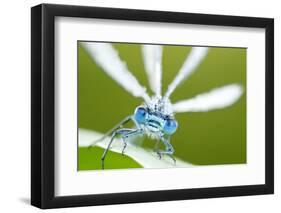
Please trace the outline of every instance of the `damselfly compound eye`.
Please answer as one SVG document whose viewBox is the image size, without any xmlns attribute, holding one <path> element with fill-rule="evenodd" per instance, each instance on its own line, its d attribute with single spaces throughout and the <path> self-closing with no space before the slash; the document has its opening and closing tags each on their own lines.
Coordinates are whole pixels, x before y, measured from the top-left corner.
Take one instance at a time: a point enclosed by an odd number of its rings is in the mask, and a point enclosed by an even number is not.
<svg viewBox="0 0 281 213">
<path fill-rule="evenodd" d="M 135 120 L 139 123 L 144 123 L 147 117 L 147 113 L 148 113 L 146 108 L 142 107 L 137 107 L 135 111 L 134 116 Z"/>
<path fill-rule="evenodd" d="M 170 118 L 166 120 L 163 128 L 163 132 L 168 135 L 172 135 L 177 129 L 178 124 L 176 120 L 172 119 L 170 119 Z"/>
</svg>

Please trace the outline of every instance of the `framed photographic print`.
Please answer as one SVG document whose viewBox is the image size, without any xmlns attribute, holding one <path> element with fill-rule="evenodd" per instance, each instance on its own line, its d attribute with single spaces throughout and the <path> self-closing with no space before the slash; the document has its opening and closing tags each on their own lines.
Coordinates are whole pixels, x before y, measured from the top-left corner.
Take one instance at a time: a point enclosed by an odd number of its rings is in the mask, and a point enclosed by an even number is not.
<svg viewBox="0 0 281 213">
<path fill-rule="evenodd" d="M 32 65 L 31 70 L 32 105 L 31 176 L 31 204 L 41 208 L 50 208 L 190 199 L 265 194 L 273 194 L 274 162 L 273 150 L 274 126 L 274 20 L 269 18 L 246 17 L 108 8 L 43 4 L 31 8 Z"/>
</svg>

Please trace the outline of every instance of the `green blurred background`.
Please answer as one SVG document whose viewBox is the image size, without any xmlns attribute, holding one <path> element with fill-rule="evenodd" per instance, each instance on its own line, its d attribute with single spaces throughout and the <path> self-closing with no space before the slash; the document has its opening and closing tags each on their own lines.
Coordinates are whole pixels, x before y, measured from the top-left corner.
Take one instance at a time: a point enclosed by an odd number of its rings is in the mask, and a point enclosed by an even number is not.
<svg viewBox="0 0 281 213">
<path fill-rule="evenodd" d="M 171 137 L 171 142 L 175 150 L 175 156 L 185 161 L 198 165 L 238 164 L 246 163 L 246 48 L 217 48 L 211 47 L 207 57 L 194 73 L 175 90 L 171 97 L 172 102 L 190 98 L 196 95 L 207 91 L 211 89 L 233 83 L 240 83 L 244 88 L 244 93 L 240 100 L 230 107 L 209 112 L 187 113 L 180 113 L 175 116 L 179 123 L 179 127 L 176 133 Z M 91 129 L 103 133 L 110 129 L 127 116 L 132 114 L 135 108 L 142 103 L 142 99 L 133 97 L 113 80 L 99 67 L 95 63 L 81 46 L 81 42 L 78 42 L 78 128 Z M 163 73 L 162 92 L 165 92 L 169 83 L 173 80 L 191 49 L 189 46 L 179 46 L 165 45 L 163 48 Z M 129 69 L 137 78 L 141 84 L 147 87 L 149 94 L 152 94 L 149 88 L 142 58 L 140 44 L 114 43 L 114 47 L 118 50 L 120 57 L 126 62 Z M 100 169 L 100 160 L 103 149 L 96 147 L 91 150 L 80 147 L 78 151 L 78 170 L 83 170 Z M 137 168 L 141 167 L 140 165 L 129 158 L 116 153 L 110 152 L 107 157 L 107 168 Z M 145 138 L 143 145 L 145 147 L 153 147 L 155 142 Z"/>
</svg>

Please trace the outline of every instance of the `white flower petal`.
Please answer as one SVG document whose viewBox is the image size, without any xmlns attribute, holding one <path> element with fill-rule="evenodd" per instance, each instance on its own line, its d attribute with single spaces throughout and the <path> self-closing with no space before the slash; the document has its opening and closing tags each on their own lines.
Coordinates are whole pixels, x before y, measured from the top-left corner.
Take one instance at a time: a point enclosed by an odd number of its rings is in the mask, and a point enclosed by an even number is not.
<svg viewBox="0 0 281 213">
<path fill-rule="evenodd" d="M 237 84 L 231 84 L 225 86 L 213 89 L 205 93 L 200 94 L 192 98 L 185 100 L 180 101 L 172 105 L 174 112 L 178 113 L 181 112 L 205 112 L 218 109 L 224 108 L 230 106 L 239 100 L 239 99 L 243 93 L 243 89 L 241 85 Z"/>
<path fill-rule="evenodd" d="M 208 52 L 208 48 L 206 47 L 193 47 L 190 53 L 187 57 L 181 68 L 175 78 L 172 82 L 168 87 L 166 94 L 165 92 L 165 97 L 168 98 L 177 87 L 192 74 L 205 58 Z"/>
<path fill-rule="evenodd" d="M 140 84 L 134 75 L 129 71 L 125 62 L 120 59 L 118 52 L 114 49 L 112 45 L 108 43 L 85 42 L 82 43 L 83 46 L 89 54 L 102 69 L 106 73 L 113 79 L 128 92 L 136 97 L 142 97 L 147 103 L 150 99 L 146 92 L 146 88 L 140 85 Z"/>
<path fill-rule="evenodd" d="M 193 165 L 176 158 L 176 163 L 175 165 L 173 161 L 170 157 L 163 155 L 161 159 L 157 156 L 157 154 L 150 149 L 145 149 L 139 146 L 137 146 L 133 144 L 128 143 L 124 154 L 130 157 L 141 165 L 145 168 L 160 168 L 183 167 L 192 167 Z M 103 134 L 91 130 L 83 129 L 79 128 L 79 147 L 87 147 L 91 145 L 93 141 L 97 140 L 98 139 L 103 136 Z M 119 139 L 115 139 L 110 150 L 114 152 L 120 153 L 122 152 L 123 144 Z M 109 137 L 98 143 L 95 145 L 97 146 L 105 149 L 108 145 L 110 139 Z"/>
</svg>

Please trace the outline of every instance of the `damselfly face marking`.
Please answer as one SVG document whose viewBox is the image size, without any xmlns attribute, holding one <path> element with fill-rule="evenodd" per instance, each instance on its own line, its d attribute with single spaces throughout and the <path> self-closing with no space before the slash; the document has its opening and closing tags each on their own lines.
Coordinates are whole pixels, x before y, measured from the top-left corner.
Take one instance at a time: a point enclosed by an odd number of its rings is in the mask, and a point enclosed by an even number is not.
<svg viewBox="0 0 281 213">
<path fill-rule="evenodd" d="M 159 136 L 167 135 L 171 135 L 176 132 L 178 126 L 177 122 L 174 118 L 169 115 L 164 115 L 161 111 L 150 109 L 149 107 L 145 106 L 141 106 L 137 107 L 134 114 L 134 118 L 138 124 L 142 126 L 145 130 L 147 130 L 152 133 L 157 133 L 161 135 Z"/>
</svg>

